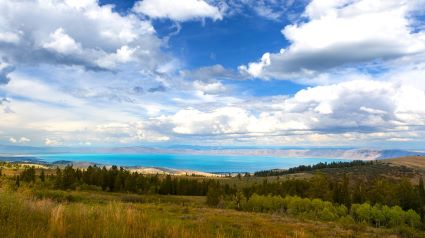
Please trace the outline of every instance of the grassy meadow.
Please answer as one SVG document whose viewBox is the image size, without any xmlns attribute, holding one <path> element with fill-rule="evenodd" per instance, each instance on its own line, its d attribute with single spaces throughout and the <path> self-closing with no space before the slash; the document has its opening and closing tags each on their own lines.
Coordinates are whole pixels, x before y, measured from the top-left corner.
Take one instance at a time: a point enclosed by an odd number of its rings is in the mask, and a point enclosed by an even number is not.
<svg viewBox="0 0 425 238">
<path fill-rule="evenodd" d="M 165 195 L 150 193 L 121 192 L 105 191 L 95 186 L 81 186 L 71 189 L 56 189 L 54 183 L 54 169 L 45 170 L 46 177 L 43 183 L 39 175 L 43 168 L 36 169 L 36 179 L 31 182 L 20 181 L 18 186 L 16 179 L 18 174 L 22 174 L 24 167 L 12 167 L 3 167 L 0 179 L 0 237 L 191 237 L 311 237 L 425 237 L 425 233 L 420 224 L 413 226 L 400 224 L 392 227 L 373 225 L 366 221 L 362 222 L 352 219 L 347 210 L 343 215 L 327 220 L 319 219 L 307 210 L 295 212 L 290 207 L 285 211 L 275 209 L 268 203 L 272 201 L 290 199 L 302 202 L 316 203 L 321 200 L 308 200 L 296 197 L 264 196 L 255 194 L 243 202 L 240 209 L 235 208 L 234 197 L 217 206 L 208 205 L 206 196 Z M 237 178 L 213 178 L 221 183 L 244 187 L 263 180 L 255 177 L 241 177 Z M 340 208 L 338 204 L 327 202 L 329 208 L 335 207 Z M 310 176 L 299 176 L 301 180 L 310 178 Z M 191 178 L 202 181 L 207 178 Z M 280 181 L 275 176 L 271 181 Z M 166 180 L 166 176 L 159 179 Z"/>
<path fill-rule="evenodd" d="M 165 196 L 151 196 L 147 198 L 142 195 L 134 195 L 130 198 L 125 194 L 105 194 L 105 192 L 73 192 L 53 191 L 47 192 L 45 198 L 37 198 L 32 191 L 24 189 L 15 192 L 2 190 L 0 197 L 0 233 L 4 237 L 332 237 L 381 237 L 389 236 L 398 237 L 398 231 L 374 228 L 363 225 L 322 222 L 292 218 L 275 214 L 268 214 L 243 212 L 227 209 L 208 208 L 205 204 L 204 197 L 177 197 L 169 199 Z M 65 199 L 58 199 L 61 195 Z"/>
</svg>

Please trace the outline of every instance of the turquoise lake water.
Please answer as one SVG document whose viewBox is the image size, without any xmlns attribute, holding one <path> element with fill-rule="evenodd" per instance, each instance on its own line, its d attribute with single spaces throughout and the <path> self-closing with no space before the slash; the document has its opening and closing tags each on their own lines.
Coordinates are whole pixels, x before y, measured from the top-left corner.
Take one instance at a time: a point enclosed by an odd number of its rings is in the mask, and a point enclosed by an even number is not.
<svg viewBox="0 0 425 238">
<path fill-rule="evenodd" d="M 341 159 L 315 158 L 283 158 L 264 156 L 238 156 L 216 155 L 198 155 L 176 154 L 50 154 L 48 155 L 36 155 L 37 158 L 47 162 L 53 162 L 63 160 L 67 161 L 92 162 L 98 164 L 124 166 L 135 166 L 156 167 L 193 170 L 208 172 L 252 172 L 269 169 L 280 168 L 286 168 L 295 167 L 301 165 L 309 165 L 316 164 L 320 162 L 333 162 L 344 161 Z"/>
</svg>

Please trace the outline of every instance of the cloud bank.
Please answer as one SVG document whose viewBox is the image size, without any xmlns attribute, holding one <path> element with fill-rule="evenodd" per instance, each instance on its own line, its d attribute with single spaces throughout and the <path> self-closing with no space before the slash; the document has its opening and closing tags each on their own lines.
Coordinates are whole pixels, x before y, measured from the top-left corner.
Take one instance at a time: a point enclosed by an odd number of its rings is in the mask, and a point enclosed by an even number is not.
<svg viewBox="0 0 425 238">
<path fill-rule="evenodd" d="M 384 143 L 420 143 L 425 137 L 425 100 L 425 35 L 423 23 L 417 15 L 425 1 L 373 1 L 359 0 L 311 1 L 288 22 L 282 24 L 282 39 L 289 43 L 279 52 L 265 52 L 260 58 L 233 68 L 220 61 L 213 65 L 192 66 L 171 52 L 169 39 L 161 38 L 154 25 L 167 19 L 185 27 L 185 22 L 212 19 L 211 24 L 225 22 L 227 18 L 245 14 L 248 8 L 255 12 L 255 17 L 265 17 L 278 22 L 285 14 L 294 11 L 295 1 L 260 1 L 200 1 L 190 0 L 178 1 L 146 0 L 137 2 L 128 12 L 118 14 L 111 5 L 101 5 L 95 0 L 76 1 L 66 0 L 47 1 L 41 0 L 0 1 L 0 143 L 25 144 L 50 146 L 133 145 L 144 143 L 294 145 L 364 145 Z M 290 80 L 303 89 L 293 93 L 277 93 L 272 96 L 250 93 L 260 89 L 254 78 L 270 84 L 278 80 Z"/>
</svg>

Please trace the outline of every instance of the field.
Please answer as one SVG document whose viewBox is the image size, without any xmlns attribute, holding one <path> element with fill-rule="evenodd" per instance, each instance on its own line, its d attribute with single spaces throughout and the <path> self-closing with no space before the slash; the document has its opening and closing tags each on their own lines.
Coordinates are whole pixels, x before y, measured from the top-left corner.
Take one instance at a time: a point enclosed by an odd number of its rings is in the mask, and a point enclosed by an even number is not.
<svg viewBox="0 0 425 238">
<path fill-rule="evenodd" d="M 87 185 L 64 189 L 55 188 L 55 169 L 35 168 L 36 177 L 33 182 L 16 181 L 17 175 L 23 173 L 25 166 L 9 165 L 3 167 L 0 179 L 0 237 L 208 237 L 340 237 L 425 237 L 422 225 L 409 226 L 400 224 L 395 226 L 384 226 L 368 221 L 352 220 L 357 216 L 348 214 L 326 220 L 313 216 L 308 211 L 295 213 L 289 207 L 287 212 L 273 209 L 267 200 L 281 198 L 268 196 L 256 196 L 257 200 L 252 200 L 256 195 L 247 200 L 241 209 L 236 209 L 233 205 L 238 192 L 232 197 L 220 198 L 218 205 L 212 206 L 206 202 L 211 195 L 209 190 L 208 196 L 161 195 L 157 193 L 112 192 L 103 191 L 99 186 Z M 295 181 L 313 181 L 319 173 L 332 177 L 339 177 L 344 173 L 362 177 L 368 174 L 385 177 L 395 175 L 411 179 L 422 174 L 418 167 L 413 168 L 391 162 L 391 165 L 386 162 L 362 167 L 327 169 L 316 171 L 264 178 L 249 176 L 225 178 L 212 178 L 176 176 L 191 181 L 203 181 L 207 179 L 220 182 L 226 187 L 241 189 L 272 188 L 280 183 Z M 307 200 L 290 196 L 289 199 L 305 203 Z M 45 182 L 39 177 L 42 170 L 46 175 Z M 167 177 L 159 175 L 160 181 L 167 181 Z M 340 205 L 328 203 L 331 207 Z M 270 182 L 265 184 L 265 179 Z"/>
<path fill-rule="evenodd" d="M 127 195 L 118 193 L 45 191 L 44 198 L 38 198 L 32 191 L 23 189 L 15 192 L 6 192 L 3 187 L 0 197 L 0 233 L 5 237 L 202 237 L 332 237 L 396 237 L 400 231 L 373 228 L 360 225 L 327 222 L 327 223 L 294 218 L 273 214 L 250 213 L 231 210 L 210 208 L 206 206 L 204 197 Z"/>
<path fill-rule="evenodd" d="M 409 157 L 405 157 L 390 159 L 383 161 L 386 163 L 397 166 L 404 166 L 410 168 L 412 168 L 425 171 L 425 157 L 423 156 L 407 156 Z"/>
<path fill-rule="evenodd" d="M 410 157 L 403 157 L 392 159 L 379 160 L 372 164 L 363 166 L 358 166 L 343 168 L 332 168 L 322 169 L 304 173 L 300 173 L 291 175 L 292 177 L 304 175 L 304 178 L 307 178 L 318 172 L 326 174 L 332 176 L 339 177 L 345 174 L 358 178 L 373 179 L 379 177 L 386 177 L 394 179 L 398 179 L 407 178 L 413 182 L 417 182 L 419 178 L 425 176 L 425 157 L 421 156 L 412 156 Z"/>
</svg>

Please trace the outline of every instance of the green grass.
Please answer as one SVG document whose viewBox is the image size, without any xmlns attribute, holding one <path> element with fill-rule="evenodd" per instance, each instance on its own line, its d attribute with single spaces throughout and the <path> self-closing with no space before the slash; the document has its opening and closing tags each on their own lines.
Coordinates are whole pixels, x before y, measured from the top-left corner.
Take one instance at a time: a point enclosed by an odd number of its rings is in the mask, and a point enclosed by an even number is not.
<svg viewBox="0 0 425 238">
<path fill-rule="evenodd" d="M 306 237 L 425 237 L 425 232 L 406 227 L 398 227 L 394 229 L 380 228 L 375 228 L 369 225 L 356 223 L 351 219 L 338 218 L 331 222 L 318 221 L 308 216 L 295 216 L 294 214 L 269 211 L 264 213 L 239 211 L 232 209 L 223 209 L 211 208 L 206 205 L 206 197 L 198 196 L 144 195 L 126 193 L 106 192 L 93 185 L 78 185 L 75 191 L 53 190 L 52 181 L 48 180 L 43 185 L 38 177 L 35 182 L 27 183 L 22 182 L 17 190 L 13 176 L 22 172 L 24 168 L 4 168 L 3 174 L 8 176 L 0 176 L 0 237 L 148 237 L 295 237 L 299 238 Z M 227 178 L 215 178 L 226 184 L 240 188 L 262 183 L 266 178 L 268 181 L 310 178 L 315 172 L 263 178 L 257 177 Z M 354 168 L 348 171 L 344 169 L 335 169 L 320 171 L 327 174 L 338 176 L 348 172 L 359 176 L 380 174 L 391 175 L 399 173 L 409 175 L 411 171 L 406 171 L 388 166 L 375 165 L 367 167 L 365 171 Z M 203 180 L 207 178 L 189 177 L 191 179 Z M 40 170 L 35 170 L 38 175 Z"/>
<path fill-rule="evenodd" d="M 36 186 L 31 188 L 23 186 L 15 192 L 7 182 L 0 185 L 0 231 L 1 237 L 165 237 L 300 237 L 402 237 L 398 234 L 408 234 L 404 237 L 424 237 L 409 230 L 398 230 L 378 229 L 363 225 L 355 224 L 349 221 L 331 222 L 321 222 L 275 214 L 267 214 L 244 212 L 227 209 L 220 209 L 210 208 L 205 205 L 205 197 L 146 195 L 133 195 L 121 193 L 112 193 L 97 191 L 75 191 L 39 190 Z"/>
</svg>

